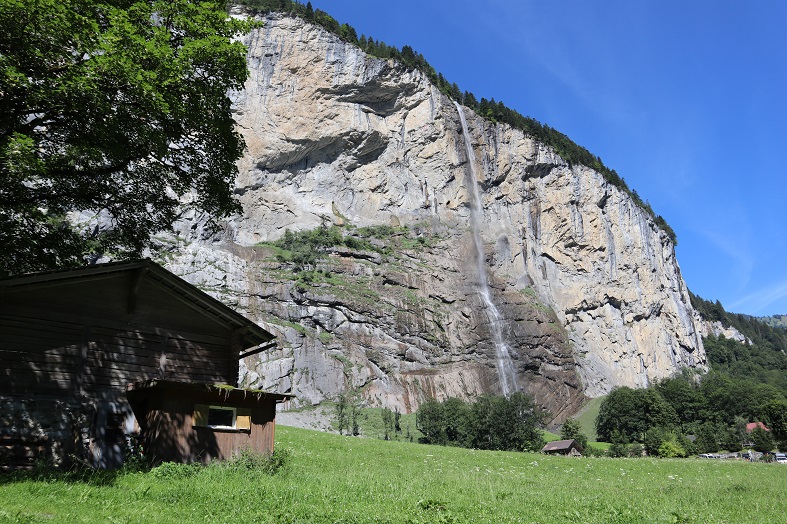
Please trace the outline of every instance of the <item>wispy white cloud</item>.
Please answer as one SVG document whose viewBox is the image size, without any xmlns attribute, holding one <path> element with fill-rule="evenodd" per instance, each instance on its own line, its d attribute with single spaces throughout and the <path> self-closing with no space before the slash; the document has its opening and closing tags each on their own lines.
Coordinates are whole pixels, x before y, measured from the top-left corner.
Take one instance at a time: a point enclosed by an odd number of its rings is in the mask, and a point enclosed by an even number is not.
<svg viewBox="0 0 787 524">
<path fill-rule="evenodd" d="M 783 299 L 787 298 L 787 280 L 774 284 L 745 296 L 725 307 L 730 311 L 734 311 L 740 309 L 755 313 L 761 313 L 773 304 Z"/>
</svg>

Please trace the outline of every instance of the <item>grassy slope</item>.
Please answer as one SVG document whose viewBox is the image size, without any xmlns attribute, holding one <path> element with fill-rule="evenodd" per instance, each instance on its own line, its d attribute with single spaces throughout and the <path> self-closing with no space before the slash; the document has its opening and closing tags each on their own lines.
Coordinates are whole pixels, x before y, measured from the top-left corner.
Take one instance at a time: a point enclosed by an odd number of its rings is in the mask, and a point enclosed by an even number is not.
<svg viewBox="0 0 787 524">
<path fill-rule="evenodd" d="M 780 465 L 709 460 L 593 459 L 478 451 L 348 437 L 280 426 L 277 430 L 277 446 L 291 449 L 290 469 L 271 477 L 257 473 L 205 467 L 189 478 L 157 478 L 154 473 L 120 474 L 115 479 L 96 476 L 93 481 L 67 482 L 58 479 L 13 481 L 0 476 L 0 522 L 253 522 L 257 523 L 400 522 L 541 522 L 627 523 L 676 522 L 779 522 L 787 509 L 782 493 L 787 492 L 787 468 Z"/>
<path fill-rule="evenodd" d="M 579 421 L 582 431 L 588 438 L 589 440 L 593 441 L 597 439 L 595 427 L 595 421 L 598 415 L 601 404 L 605 397 L 599 397 L 590 400 L 582 407 L 578 415 L 574 417 Z"/>
</svg>

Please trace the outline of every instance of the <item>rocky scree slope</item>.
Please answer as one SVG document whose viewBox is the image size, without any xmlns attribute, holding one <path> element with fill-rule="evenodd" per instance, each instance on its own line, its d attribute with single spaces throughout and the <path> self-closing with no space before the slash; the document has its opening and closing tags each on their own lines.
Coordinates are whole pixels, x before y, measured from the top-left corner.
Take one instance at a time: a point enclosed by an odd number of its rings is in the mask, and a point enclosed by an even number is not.
<svg viewBox="0 0 787 524">
<path fill-rule="evenodd" d="M 455 105 L 422 75 L 395 62 L 371 58 L 354 46 L 301 19 L 274 14 L 246 38 L 251 75 L 243 91 L 235 95 L 237 123 L 248 144 L 235 189 L 245 211 L 216 230 L 206 230 L 200 217 L 184 215 L 177 238 L 161 239 L 168 247 L 166 266 L 244 312 L 280 337 L 279 349 L 246 359 L 242 379 L 246 385 L 296 393 L 296 404 L 314 404 L 348 390 L 357 390 L 371 403 L 411 411 L 427 397 L 461 397 L 500 392 L 489 319 L 479 293 L 471 226 L 472 184 L 477 184 L 484 211 L 478 220 L 491 296 L 502 316 L 503 338 L 508 343 L 520 386 L 560 420 L 573 413 L 586 396 L 599 396 L 619 385 L 640 387 L 685 367 L 706 368 L 706 359 L 697 323 L 670 239 L 630 198 L 588 167 L 568 165 L 547 146 L 506 125 L 492 124 L 464 108 L 468 132 L 464 134 Z M 263 244 L 280 238 L 286 230 L 308 230 L 324 225 L 340 225 L 348 236 L 365 226 L 391 226 L 371 239 L 375 250 L 334 249 L 306 278 L 275 258 L 275 250 Z M 476 181 L 471 179 L 465 140 L 474 148 Z"/>
</svg>

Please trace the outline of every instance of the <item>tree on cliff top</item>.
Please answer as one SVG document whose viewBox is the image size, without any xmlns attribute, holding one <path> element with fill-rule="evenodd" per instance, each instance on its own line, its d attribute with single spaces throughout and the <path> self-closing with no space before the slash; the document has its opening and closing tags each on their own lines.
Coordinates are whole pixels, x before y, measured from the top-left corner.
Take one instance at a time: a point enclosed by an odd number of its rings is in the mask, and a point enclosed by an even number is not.
<svg viewBox="0 0 787 524">
<path fill-rule="evenodd" d="M 0 275 L 82 264 L 86 253 L 112 251 L 118 257 L 139 255 L 155 232 L 170 229 L 177 216 L 182 197 L 189 194 L 190 206 L 220 218 L 240 208 L 231 191 L 244 143 L 234 127 L 228 90 L 241 88 L 247 76 L 244 46 L 231 38 L 251 29 L 252 23 L 228 18 L 224 2 L 213 0 L 4 0 L 0 5 L 0 246 Z M 92 220 L 92 226 L 74 226 L 66 217 L 75 211 Z"/>
</svg>

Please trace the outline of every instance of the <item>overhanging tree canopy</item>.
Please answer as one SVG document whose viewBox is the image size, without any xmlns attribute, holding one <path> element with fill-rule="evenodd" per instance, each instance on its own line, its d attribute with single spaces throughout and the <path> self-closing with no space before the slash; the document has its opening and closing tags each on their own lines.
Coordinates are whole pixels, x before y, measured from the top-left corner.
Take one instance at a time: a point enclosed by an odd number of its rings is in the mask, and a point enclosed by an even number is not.
<svg viewBox="0 0 787 524">
<path fill-rule="evenodd" d="M 239 209 L 231 190 L 245 143 L 234 128 L 228 91 L 241 88 L 247 76 L 244 46 L 231 38 L 250 29 L 251 23 L 228 18 L 224 2 L 189 0 L 4 0 L 0 5 L 0 254 L 0 275 L 82 263 L 85 252 L 111 250 L 121 255 L 136 256 L 146 246 L 152 233 L 170 228 L 181 206 L 181 197 L 193 191 L 189 205 L 219 218 Z M 75 210 L 95 218 L 90 228 L 71 225 L 64 217 Z M 94 227 L 100 217 L 102 228 Z"/>
</svg>

